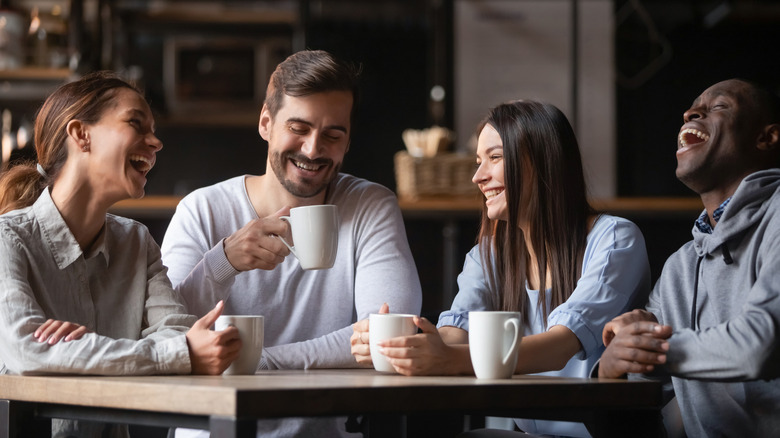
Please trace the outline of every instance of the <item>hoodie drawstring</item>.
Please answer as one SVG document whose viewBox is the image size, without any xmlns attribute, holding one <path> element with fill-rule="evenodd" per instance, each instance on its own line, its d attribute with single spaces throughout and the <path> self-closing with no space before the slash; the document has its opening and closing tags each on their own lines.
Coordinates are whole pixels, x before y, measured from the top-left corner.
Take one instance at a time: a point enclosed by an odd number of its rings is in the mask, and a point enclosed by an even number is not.
<svg viewBox="0 0 780 438">
<path fill-rule="evenodd" d="M 701 263 L 704 257 L 700 256 L 699 258 L 698 256 L 695 272 L 693 299 L 691 311 L 691 329 L 694 330 L 696 329 L 696 309 L 698 289 L 699 277 L 699 272 Z"/>
<path fill-rule="evenodd" d="M 726 244 L 724 243 L 721 247 L 724 262 L 728 265 L 732 264 L 733 262 L 730 252 Z"/>
</svg>

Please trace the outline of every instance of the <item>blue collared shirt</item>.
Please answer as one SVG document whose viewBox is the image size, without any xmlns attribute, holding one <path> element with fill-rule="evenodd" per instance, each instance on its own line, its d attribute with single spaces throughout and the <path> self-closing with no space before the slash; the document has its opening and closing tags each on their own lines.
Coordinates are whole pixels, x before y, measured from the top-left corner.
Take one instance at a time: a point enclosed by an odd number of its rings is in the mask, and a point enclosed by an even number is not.
<svg viewBox="0 0 780 438">
<path fill-rule="evenodd" d="M 695 224 L 698 229 L 703 233 L 712 234 L 713 228 L 710 223 L 706 211 L 704 211 L 700 217 L 696 220 Z M 717 224 L 725 209 L 732 197 L 728 197 L 720 206 L 714 210 L 713 215 L 713 221 Z"/>
</svg>

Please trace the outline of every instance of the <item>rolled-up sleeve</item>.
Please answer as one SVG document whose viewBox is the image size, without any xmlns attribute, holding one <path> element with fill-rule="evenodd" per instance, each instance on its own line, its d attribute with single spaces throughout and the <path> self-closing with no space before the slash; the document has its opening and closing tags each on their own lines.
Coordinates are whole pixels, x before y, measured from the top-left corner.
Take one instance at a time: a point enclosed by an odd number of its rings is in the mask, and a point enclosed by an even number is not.
<svg viewBox="0 0 780 438">
<path fill-rule="evenodd" d="M 606 323 L 616 316 L 644 302 L 648 295 L 650 286 L 649 265 L 644 239 L 638 227 L 629 221 L 609 216 L 601 218 L 588 237 L 588 243 L 583 260 L 582 275 L 570 297 L 551 312 L 547 320 L 547 327 L 562 325 L 572 330 L 581 342 L 582 348 L 575 358 L 584 359 L 601 352 L 602 342 L 602 331 Z"/>
</svg>

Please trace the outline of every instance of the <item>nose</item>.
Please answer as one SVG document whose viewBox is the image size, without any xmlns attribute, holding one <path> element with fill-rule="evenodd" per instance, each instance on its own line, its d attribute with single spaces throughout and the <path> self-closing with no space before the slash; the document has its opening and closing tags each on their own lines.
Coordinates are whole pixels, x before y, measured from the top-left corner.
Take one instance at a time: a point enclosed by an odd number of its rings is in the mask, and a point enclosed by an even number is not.
<svg viewBox="0 0 780 438">
<path fill-rule="evenodd" d="M 301 152 L 310 158 L 315 158 L 320 150 L 321 145 L 321 141 L 315 131 L 308 136 L 306 137 L 301 148 Z"/>
<path fill-rule="evenodd" d="M 151 132 L 147 134 L 146 144 L 155 149 L 155 152 L 159 152 L 163 147 L 163 143 L 161 141 L 155 134 Z"/>
<path fill-rule="evenodd" d="M 684 114 L 684 122 L 690 122 L 688 121 L 699 119 L 703 117 L 703 113 L 700 108 L 701 107 L 694 106 L 687 110 Z"/>
<path fill-rule="evenodd" d="M 487 181 L 488 177 L 488 173 L 484 168 L 484 162 L 477 165 L 477 169 L 472 178 L 472 182 L 476 184 L 479 184 L 484 182 Z"/>
</svg>

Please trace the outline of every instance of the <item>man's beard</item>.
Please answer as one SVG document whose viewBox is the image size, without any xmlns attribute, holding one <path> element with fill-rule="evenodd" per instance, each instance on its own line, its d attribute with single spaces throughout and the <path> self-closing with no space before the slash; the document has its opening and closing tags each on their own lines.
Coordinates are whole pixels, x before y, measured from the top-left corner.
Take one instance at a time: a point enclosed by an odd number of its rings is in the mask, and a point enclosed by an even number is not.
<svg viewBox="0 0 780 438">
<path fill-rule="evenodd" d="M 337 177 L 341 167 L 341 163 L 334 164 L 332 160 L 326 159 L 321 159 L 311 160 L 301 155 L 287 151 L 273 153 L 270 158 L 271 169 L 276 176 L 281 185 L 292 195 L 301 198 L 308 198 L 316 196 L 326 189 L 331 182 Z M 325 168 L 329 168 L 328 172 L 320 182 L 307 178 L 302 179 L 300 183 L 296 183 L 287 178 L 286 163 L 291 159 L 297 162 L 310 165 L 324 165 Z M 317 179 L 321 179 L 318 175 Z"/>
</svg>

